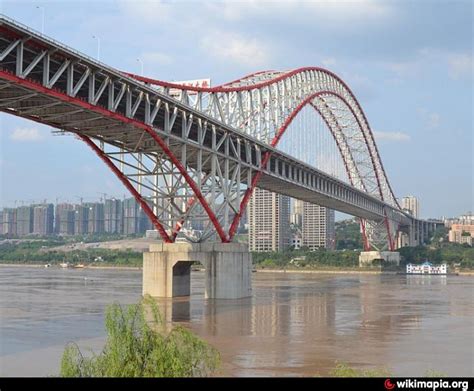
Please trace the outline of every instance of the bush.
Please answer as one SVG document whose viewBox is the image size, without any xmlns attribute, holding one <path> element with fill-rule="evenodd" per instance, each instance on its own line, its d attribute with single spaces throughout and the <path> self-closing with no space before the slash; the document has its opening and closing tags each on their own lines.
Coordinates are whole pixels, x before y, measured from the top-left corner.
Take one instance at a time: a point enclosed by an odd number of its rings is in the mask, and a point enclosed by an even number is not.
<svg viewBox="0 0 474 391">
<path fill-rule="evenodd" d="M 389 370 L 385 368 L 364 369 L 356 369 L 351 367 L 344 363 L 338 363 L 334 369 L 330 373 L 330 377 L 353 377 L 351 378 L 358 377 L 387 377 L 392 375 Z"/>
<path fill-rule="evenodd" d="M 271 259 L 265 259 L 264 261 L 259 264 L 263 267 L 275 267 L 275 262 Z"/>
<path fill-rule="evenodd" d="M 353 378 L 358 377 L 390 377 L 394 375 L 390 370 L 385 367 L 372 368 L 366 369 L 358 369 L 351 367 L 345 363 L 337 363 L 336 367 L 329 372 L 329 377 L 349 377 Z M 423 376 L 426 377 L 444 377 L 448 376 L 445 373 L 430 369 L 426 371 Z"/>
<path fill-rule="evenodd" d="M 61 363 L 60 376 L 65 377 L 190 377 L 207 376 L 211 374 L 217 369 L 219 362 L 219 354 L 215 349 L 186 329 L 180 326 L 167 330 L 156 304 L 149 296 L 140 303 L 123 308 L 117 304 L 109 306 L 106 313 L 106 328 L 108 336 L 105 347 L 100 354 L 85 358 L 76 344 L 69 344 L 64 351 Z"/>
</svg>

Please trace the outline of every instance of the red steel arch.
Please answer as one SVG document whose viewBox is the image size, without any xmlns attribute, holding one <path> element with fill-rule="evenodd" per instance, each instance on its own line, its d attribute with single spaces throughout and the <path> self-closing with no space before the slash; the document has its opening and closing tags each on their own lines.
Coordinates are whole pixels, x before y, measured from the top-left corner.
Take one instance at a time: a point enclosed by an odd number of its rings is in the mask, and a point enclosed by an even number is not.
<svg viewBox="0 0 474 391">
<path fill-rule="evenodd" d="M 303 107 L 319 96 L 330 95 L 341 101 L 350 112 L 355 120 L 362 135 L 367 149 L 367 155 L 370 159 L 374 174 L 380 199 L 400 208 L 387 177 L 375 141 L 373 134 L 365 114 L 353 93 L 344 81 L 332 72 L 320 67 L 307 67 L 279 73 L 272 71 L 257 72 L 231 82 L 215 87 L 204 88 L 180 85 L 131 74 L 126 74 L 144 82 L 166 88 L 171 88 L 180 90 L 213 94 L 221 94 L 262 89 L 276 83 L 307 72 L 321 72 L 333 80 L 339 82 L 352 101 L 353 105 L 341 94 L 328 90 L 317 91 L 303 99 L 286 118 L 270 142 L 271 146 L 276 146 L 289 125 Z M 242 200 L 240 210 L 235 216 L 230 227 L 228 236 L 231 241 L 254 188 L 258 183 L 262 172 L 256 172 Z M 387 215 L 385 219 L 389 248 L 393 250 L 394 246 Z M 366 236 L 365 222 L 361 222 L 364 241 L 364 247 L 368 250 L 370 246 Z M 344 156 L 339 145 L 338 146 L 349 176 L 351 176 L 347 165 L 349 156 Z M 268 151 L 262 158 L 262 167 L 266 164 L 271 156 Z M 388 189 L 388 199 L 384 193 L 384 184 Z M 263 81 L 258 81 L 258 77 L 267 78 Z M 357 111 L 361 114 L 361 119 L 357 116 Z M 361 190 L 367 191 L 365 187 Z M 328 126 L 332 132 L 334 131 Z"/>
<path fill-rule="evenodd" d="M 322 67 L 303 67 L 286 72 L 282 72 L 277 76 L 267 80 L 253 84 L 235 86 L 235 84 L 259 75 L 264 75 L 268 73 L 274 74 L 276 71 L 266 71 L 253 73 L 231 82 L 215 87 L 202 87 L 186 86 L 182 85 L 141 76 L 131 73 L 125 73 L 126 75 L 148 84 L 155 85 L 166 88 L 171 88 L 185 91 L 215 93 L 223 93 L 247 91 L 267 87 L 278 82 L 309 71 L 321 72 L 340 83 L 355 103 L 357 110 L 361 113 L 364 123 L 368 130 L 368 135 L 364 135 L 366 143 L 372 162 L 380 167 L 386 183 L 391 195 L 391 200 L 384 200 L 394 202 L 401 210 L 388 179 L 376 145 L 374 136 L 366 116 L 360 104 L 352 91 L 342 79 L 334 73 Z M 358 122 L 362 130 L 362 126 L 354 110 L 345 99 L 345 102 Z M 376 175 L 379 176 L 378 170 L 374 169 Z M 382 201 L 384 199 L 382 194 Z"/>
</svg>

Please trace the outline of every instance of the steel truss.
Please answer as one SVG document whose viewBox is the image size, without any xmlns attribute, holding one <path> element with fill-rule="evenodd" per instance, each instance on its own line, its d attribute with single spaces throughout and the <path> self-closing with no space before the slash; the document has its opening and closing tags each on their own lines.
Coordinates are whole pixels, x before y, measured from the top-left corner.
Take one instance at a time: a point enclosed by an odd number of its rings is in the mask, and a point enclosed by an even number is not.
<svg viewBox="0 0 474 391">
<path fill-rule="evenodd" d="M 363 219 L 361 225 L 367 248 L 393 249 L 399 224 L 408 220 L 400 210 L 385 173 L 370 126 L 357 100 L 344 82 L 331 72 L 320 68 L 303 68 L 287 72 L 268 71 L 256 73 L 230 83 L 212 88 L 193 88 L 124 73 L 112 69 L 9 20 L 1 19 L 0 28 L 0 110 L 49 125 L 75 134 L 92 148 L 125 185 L 141 205 L 165 241 L 172 242 L 181 233 L 193 241 L 204 241 L 216 235 L 223 242 L 231 241 L 253 190 L 268 173 L 271 159 L 287 159 L 275 149 L 289 125 L 303 107 L 310 105 L 324 119 L 336 142 L 352 186 L 374 199 L 362 200 L 370 212 L 383 206 L 383 213 L 373 220 Z M 354 194 L 328 178 L 333 185 L 322 185 L 336 196 L 344 193 L 347 200 L 361 201 L 361 195 Z M 289 163 L 301 168 L 300 162 Z"/>
</svg>

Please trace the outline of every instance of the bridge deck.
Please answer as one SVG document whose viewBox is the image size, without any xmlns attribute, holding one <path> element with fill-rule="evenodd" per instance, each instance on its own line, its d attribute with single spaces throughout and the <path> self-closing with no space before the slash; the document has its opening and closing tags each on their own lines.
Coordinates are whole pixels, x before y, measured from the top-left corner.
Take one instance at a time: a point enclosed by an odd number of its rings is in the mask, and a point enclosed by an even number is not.
<svg viewBox="0 0 474 391">
<path fill-rule="evenodd" d="M 0 20 L 0 110 L 4 112 L 48 125 L 55 128 L 98 140 L 99 145 L 111 145 L 123 151 L 133 153 L 138 152 L 159 158 L 169 159 L 172 155 L 190 172 L 198 172 L 206 176 L 215 171 L 215 162 L 239 166 L 237 182 L 250 187 L 253 173 L 262 171 L 258 187 L 314 203 L 369 220 L 382 221 L 386 216 L 401 225 L 409 225 L 414 220 L 410 216 L 377 198 L 308 165 L 242 132 L 232 128 L 189 105 L 135 80 L 116 70 L 99 63 L 60 44 L 6 20 Z M 266 165 L 262 168 L 263 156 L 268 153 L 272 154 Z M 157 137 L 164 143 L 157 143 Z"/>
</svg>

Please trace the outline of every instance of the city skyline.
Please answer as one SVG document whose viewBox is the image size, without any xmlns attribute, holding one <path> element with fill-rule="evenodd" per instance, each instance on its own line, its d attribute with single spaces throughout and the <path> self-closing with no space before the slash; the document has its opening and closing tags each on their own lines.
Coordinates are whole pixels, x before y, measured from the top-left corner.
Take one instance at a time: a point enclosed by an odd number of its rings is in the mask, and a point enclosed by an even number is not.
<svg viewBox="0 0 474 391">
<path fill-rule="evenodd" d="M 91 31 L 101 39 L 100 60 L 119 69 L 141 74 L 141 65 L 146 75 L 165 80 L 182 80 L 212 76 L 212 84 L 216 85 L 259 69 L 289 69 L 304 65 L 319 65 L 334 71 L 345 79 L 362 103 L 373 128 L 383 162 L 397 197 L 413 194 L 420 200 L 422 217 L 456 216 L 472 209 L 472 119 L 470 113 L 472 102 L 472 22 L 469 16 L 472 9 L 468 2 L 437 3 L 431 6 L 415 3 L 402 6 L 392 2 L 360 1 L 341 5 L 322 2 L 314 5 L 297 2 L 275 5 L 267 10 L 255 3 L 222 3 L 223 19 L 219 21 L 208 15 L 219 7 L 216 3 L 186 4 L 187 12 L 182 13 L 183 5 L 158 2 L 152 4 L 121 1 L 118 7 L 111 3 L 90 3 L 85 11 L 80 3 L 68 5 L 70 12 L 64 14 L 59 7 L 45 6 L 45 34 L 78 49 L 92 57 L 97 57 L 98 41 L 92 38 Z M 54 137 L 48 127 L 1 114 L 0 119 L 2 125 L 0 171 L 2 187 L 0 195 L 2 205 L 13 206 L 14 200 L 25 198 L 52 199 L 57 195 L 95 194 L 101 191 L 112 194 L 124 194 L 127 190 L 86 147 L 72 137 Z M 36 3 L 3 1 L 2 12 L 40 31 L 41 27 L 41 13 L 36 7 Z M 181 31 L 171 28 L 177 15 L 185 19 L 193 29 L 202 31 L 202 37 L 185 37 L 187 30 Z M 274 27 L 260 23 L 269 13 L 289 33 L 282 37 Z M 81 18 L 88 11 L 88 19 L 75 31 L 65 28 L 76 18 Z M 145 34 L 157 18 L 161 21 L 154 32 L 163 34 L 163 39 Z M 183 57 L 201 59 L 190 67 Z M 325 16 L 315 28 L 312 17 Z M 215 51 L 222 47 L 227 48 L 215 59 Z M 330 25 L 339 21 L 337 33 Z M 445 105 L 446 101 L 457 101 L 456 105 Z M 248 32 L 244 35 L 242 26 L 248 27 Z M 456 159 L 440 158 L 456 155 Z"/>
<path fill-rule="evenodd" d="M 10 208 L 0 208 L 0 234 L 9 237 L 44 236 L 55 235 L 64 236 L 107 233 L 128 235 L 145 233 L 148 229 L 155 229 L 143 210 L 135 199 L 130 197 L 122 200 L 115 198 L 106 198 L 99 202 L 85 202 L 77 203 L 36 203 Z"/>
</svg>

